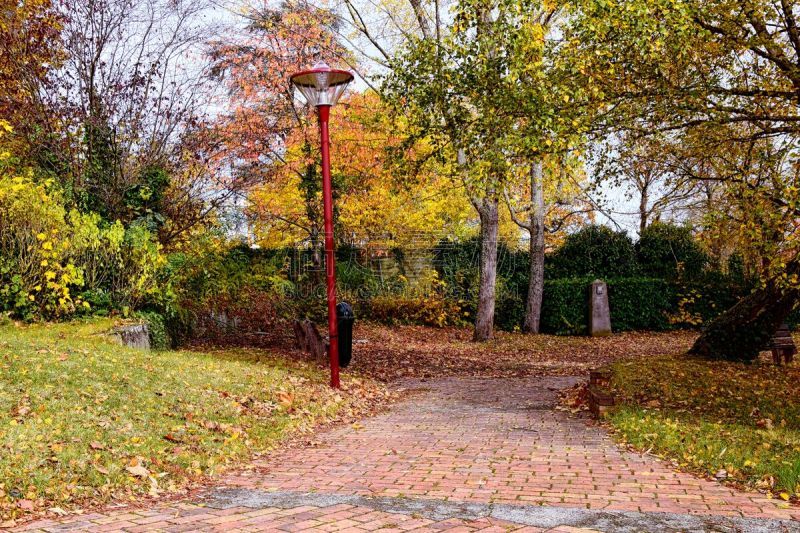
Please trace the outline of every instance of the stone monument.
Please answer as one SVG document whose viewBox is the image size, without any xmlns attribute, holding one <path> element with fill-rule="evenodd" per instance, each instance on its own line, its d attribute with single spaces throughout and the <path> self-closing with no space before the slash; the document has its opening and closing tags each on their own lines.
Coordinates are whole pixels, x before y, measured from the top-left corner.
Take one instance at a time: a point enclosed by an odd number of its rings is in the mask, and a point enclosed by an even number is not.
<svg viewBox="0 0 800 533">
<path fill-rule="evenodd" d="M 591 285 L 591 292 L 589 300 L 590 316 L 590 335 L 594 337 L 601 336 L 608 336 L 612 334 L 611 327 L 610 312 L 608 298 L 607 284 L 600 280 L 595 280 Z"/>
</svg>

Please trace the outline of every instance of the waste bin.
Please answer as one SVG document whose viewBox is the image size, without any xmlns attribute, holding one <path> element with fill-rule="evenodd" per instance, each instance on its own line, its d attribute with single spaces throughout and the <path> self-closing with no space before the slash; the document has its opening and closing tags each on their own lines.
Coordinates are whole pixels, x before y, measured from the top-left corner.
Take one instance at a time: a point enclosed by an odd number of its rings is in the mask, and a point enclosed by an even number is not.
<svg viewBox="0 0 800 533">
<path fill-rule="evenodd" d="M 340 367 L 346 367 L 350 364 L 352 357 L 352 334 L 353 324 L 355 319 L 352 307 L 349 303 L 341 302 L 336 306 L 338 331 L 338 340 L 339 362 Z"/>
</svg>

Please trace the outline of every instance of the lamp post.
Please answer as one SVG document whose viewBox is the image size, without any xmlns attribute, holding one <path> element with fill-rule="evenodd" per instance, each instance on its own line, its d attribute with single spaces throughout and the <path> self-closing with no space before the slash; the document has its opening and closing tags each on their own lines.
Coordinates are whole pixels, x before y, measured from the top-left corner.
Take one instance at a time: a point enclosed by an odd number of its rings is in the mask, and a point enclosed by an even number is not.
<svg viewBox="0 0 800 533">
<path fill-rule="evenodd" d="M 334 388 L 340 388 L 339 371 L 338 334 L 336 310 L 335 267 L 333 229 L 333 209 L 332 188 L 330 171 L 329 136 L 329 122 L 330 108 L 337 103 L 347 86 L 353 79 L 353 75 L 348 71 L 333 69 L 323 62 L 318 62 L 309 70 L 296 73 L 290 77 L 291 82 L 301 93 L 310 105 L 317 107 L 321 138 L 321 149 L 323 184 L 324 228 L 324 236 L 329 334 L 329 351 L 331 375 L 330 385 Z"/>
</svg>

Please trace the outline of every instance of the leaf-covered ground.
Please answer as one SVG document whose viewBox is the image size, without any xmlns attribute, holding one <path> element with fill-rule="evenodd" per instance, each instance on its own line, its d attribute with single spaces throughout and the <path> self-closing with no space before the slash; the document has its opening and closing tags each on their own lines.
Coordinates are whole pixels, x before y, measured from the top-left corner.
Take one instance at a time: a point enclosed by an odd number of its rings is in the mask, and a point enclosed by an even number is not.
<svg viewBox="0 0 800 533">
<path fill-rule="evenodd" d="M 264 350 L 237 349 L 212 351 L 144 352 L 117 346 L 100 333 L 112 325 L 109 320 L 62 324 L 25 326 L 9 324 L 0 328 L 0 522 L 49 509 L 56 514 L 91 504 L 174 493 L 251 457 L 253 453 L 268 451 L 288 435 L 297 435 L 324 421 L 363 415 L 390 397 L 386 390 L 368 380 L 345 376 L 341 395 L 327 387 L 327 374 L 315 366 L 268 355 Z"/>
<path fill-rule="evenodd" d="M 384 326 L 360 322 L 354 330 L 354 352 L 352 369 L 380 380 L 389 380 L 404 377 L 469 376 L 490 376 L 507 377 L 533 375 L 578 375 L 598 366 L 621 359 L 636 359 L 685 352 L 696 337 L 696 331 L 679 331 L 666 333 L 626 332 L 603 338 L 526 335 L 519 333 L 497 332 L 494 340 L 484 343 L 471 342 L 472 331 L 468 328 L 435 328 L 415 326 Z"/>
<path fill-rule="evenodd" d="M 619 405 L 611 412 L 609 421 L 621 439 L 640 450 L 648 450 L 671 461 L 678 467 L 734 484 L 752 486 L 784 500 L 796 499 L 800 493 L 800 365 L 777 367 L 765 358 L 752 364 L 713 362 L 675 355 L 613 363 L 613 384 Z"/>
</svg>

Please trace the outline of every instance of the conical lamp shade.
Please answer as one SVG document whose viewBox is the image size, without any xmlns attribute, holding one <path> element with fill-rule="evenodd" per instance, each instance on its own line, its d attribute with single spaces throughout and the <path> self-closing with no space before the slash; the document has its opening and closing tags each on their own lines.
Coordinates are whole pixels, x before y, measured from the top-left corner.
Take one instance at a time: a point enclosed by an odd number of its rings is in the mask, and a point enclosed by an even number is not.
<svg viewBox="0 0 800 533">
<path fill-rule="evenodd" d="M 323 62 L 318 62 L 312 69 L 291 75 L 291 81 L 298 89 L 311 106 L 331 106 L 336 104 L 347 86 L 354 78 L 350 72 L 344 70 L 332 69 Z"/>
</svg>

